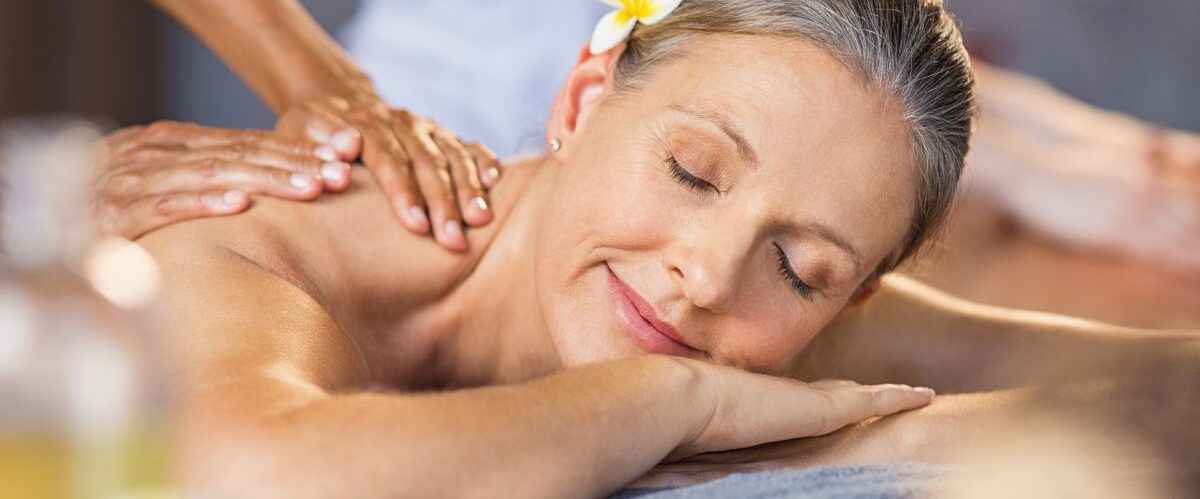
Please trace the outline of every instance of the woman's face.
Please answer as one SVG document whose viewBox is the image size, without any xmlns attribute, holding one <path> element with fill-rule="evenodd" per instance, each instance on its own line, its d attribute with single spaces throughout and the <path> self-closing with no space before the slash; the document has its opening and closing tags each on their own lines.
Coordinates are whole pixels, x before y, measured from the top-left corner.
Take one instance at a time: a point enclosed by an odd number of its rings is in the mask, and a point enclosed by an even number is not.
<svg viewBox="0 0 1200 499">
<path fill-rule="evenodd" d="M 862 283 L 903 238 L 911 216 L 913 175 L 908 135 L 899 107 L 880 91 L 868 88 L 826 52 L 802 41 L 763 37 L 706 36 L 691 44 L 690 55 L 661 64 L 636 92 L 606 94 L 583 105 L 558 157 L 563 170 L 548 205 L 536 252 L 538 302 L 565 367 L 652 352 L 681 355 L 766 373 L 777 372 L 850 303 Z"/>
</svg>

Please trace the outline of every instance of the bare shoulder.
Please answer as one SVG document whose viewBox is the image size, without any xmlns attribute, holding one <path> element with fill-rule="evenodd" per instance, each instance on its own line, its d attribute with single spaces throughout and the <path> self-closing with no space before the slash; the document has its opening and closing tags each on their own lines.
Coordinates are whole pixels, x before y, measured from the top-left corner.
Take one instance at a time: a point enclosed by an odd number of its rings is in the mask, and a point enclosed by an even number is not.
<svg viewBox="0 0 1200 499">
<path fill-rule="evenodd" d="M 158 263 L 164 280 L 158 303 L 156 329 L 168 358 L 173 389 L 185 404 L 207 405 L 221 413 L 220 406 L 242 413 L 251 408 L 264 412 L 282 411 L 312 402 L 312 397 L 364 384 L 367 376 L 360 351 L 327 311 L 301 288 L 230 249 L 219 240 L 203 239 L 200 227 L 181 226 L 160 231 L 141 241 Z M 242 404 L 240 398 L 258 395 L 263 404 Z M 267 388 L 281 397 L 272 397 L 260 391 Z"/>
<path fill-rule="evenodd" d="M 184 365 L 193 367 L 179 373 L 185 378 L 205 382 L 270 365 L 279 376 L 279 366 L 323 389 L 339 389 L 368 382 L 375 365 L 367 365 L 362 349 L 371 349 L 374 334 L 386 334 L 387 322 L 445 298 L 470 272 L 485 250 L 500 221 L 468 234 L 471 251 L 455 254 L 404 228 L 391 212 L 389 204 L 368 171 L 358 167 L 349 190 L 304 204 L 258 197 L 249 211 L 236 216 L 189 221 L 153 232 L 138 242 L 153 255 L 164 273 L 163 313 L 165 324 Z"/>
</svg>

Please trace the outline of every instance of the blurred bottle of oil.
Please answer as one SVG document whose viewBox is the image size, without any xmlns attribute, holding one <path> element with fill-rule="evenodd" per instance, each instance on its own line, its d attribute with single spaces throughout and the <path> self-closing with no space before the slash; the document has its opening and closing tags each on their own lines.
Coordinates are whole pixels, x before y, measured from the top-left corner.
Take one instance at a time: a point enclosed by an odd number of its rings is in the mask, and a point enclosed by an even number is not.
<svg viewBox="0 0 1200 499">
<path fill-rule="evenodd" d="M 149 256 L 132 243 L 95 237 L 90 226 L 90 187 L 99 131 L 85 122 L 56 119 L 15 121 L 0 127 L 0 499 L 168 497 L 166 482 L 165 396 L 155 373 L 156 354 L 145 327 L 157 283 L 157 271 Z"/>
</svg>

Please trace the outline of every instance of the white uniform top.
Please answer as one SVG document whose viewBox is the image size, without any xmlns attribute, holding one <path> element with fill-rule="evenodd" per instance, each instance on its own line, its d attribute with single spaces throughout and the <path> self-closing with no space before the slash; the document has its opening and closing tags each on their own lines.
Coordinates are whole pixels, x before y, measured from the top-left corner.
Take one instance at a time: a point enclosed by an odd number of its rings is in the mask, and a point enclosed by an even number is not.
<svg viewBox="0 0 1200 499">
<path fill-rule="evenodd" d="M 589 38 L 597 21 L 613 8 L 595 0 L 365 0 L 341 38 L 351 54 L 373 80 L 381 95 L 389 102 L 433 119 L 468 140 L 485 143 L 503 157 L 542 149 L 545 120 L 558 89 Z"/>
</svg>

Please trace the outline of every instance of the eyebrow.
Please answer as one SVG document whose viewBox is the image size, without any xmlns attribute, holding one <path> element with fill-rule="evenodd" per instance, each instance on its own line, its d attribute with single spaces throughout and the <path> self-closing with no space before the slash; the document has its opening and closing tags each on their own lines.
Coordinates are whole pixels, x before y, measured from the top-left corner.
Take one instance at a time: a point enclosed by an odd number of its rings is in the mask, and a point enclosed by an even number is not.
<svg viewBox="0 0 1200 499">
<path fill-rule="evenodd" d="M 742 131 L 723 114 L 713 111 L 705 111 L 692 109 L 681 104 L 671 104 L 669 109 L 709 122 L 723 131 L 734 143 L 742 160 L 753 167 L 757 166 L 758 162 L 757 155 Z"/>
<path fill-rule="evenodd" d="M 840 248 L 851 256 L 856 268 L 856 272 L 862 272 L 862 254 L 844 237 L 829 227 L 825 225 L 815 222 L 807 222 L 798 226 L 800 231 L 815 234 L 819 237 Z"/>
</svg>

